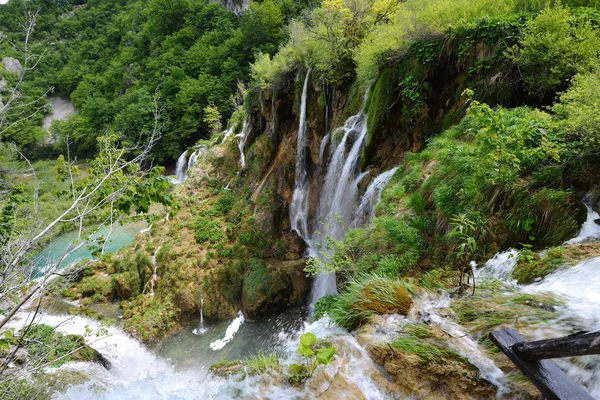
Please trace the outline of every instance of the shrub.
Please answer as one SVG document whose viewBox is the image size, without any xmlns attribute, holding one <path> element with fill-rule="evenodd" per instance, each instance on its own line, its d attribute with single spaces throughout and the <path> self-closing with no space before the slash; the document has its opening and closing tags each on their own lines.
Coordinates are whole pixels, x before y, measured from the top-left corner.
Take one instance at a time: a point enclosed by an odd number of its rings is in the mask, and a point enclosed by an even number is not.
<svg viewBox="0 0 600 400">
<path fill-rule="evenodd" d="M 338 296 L 336 295 L 329 295 L 321 297 L 314 305 L 314 310 L 312 318 L 313 321 L 317 321 L 327 314 L 329 314 L 330 309 L 332 308 L 337 300 Z"/>
<path fill-rule="evenodd" d="M 193 227 L 195 231 L 195 238 L 198 243 L 203 243 L 208 242 L 212 244 L 215 244 L 225 239 L 225 235 L 221 226 L 219 222 L 208 218 L 204 216 L 199 216 L 194 220 Z"/>
<path fill-rule="evenodd" d="M 597 87 L 600 87 L 600 71 L 596 70 L 591 73 L 584 73 L 576 75 L 572 81 L 572 86 L 565 92 L 561 94 L 559 102 L 551 108 L 559 116 L 558 127 L 568 135 L 568 139 L 572 142 L 572 151 L 574 156 L 596 156 L 600 150 L 600 113 L 597 112 L 600 108 L 600 92 Z"/>
</svg>

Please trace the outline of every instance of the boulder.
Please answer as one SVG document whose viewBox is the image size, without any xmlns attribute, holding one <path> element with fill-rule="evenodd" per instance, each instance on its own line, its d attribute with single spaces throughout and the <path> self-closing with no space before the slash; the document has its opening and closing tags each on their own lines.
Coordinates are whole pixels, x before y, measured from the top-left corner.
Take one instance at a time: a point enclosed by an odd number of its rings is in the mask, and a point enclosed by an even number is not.
<svg viewBox="0 0 600 400">
<path fill-rule="evenodd" d="M 23 69 L 23 68 L 19 60 L 11 57 L 5 57 L 2 61 L 3 68 L 7 71 L 13 73 L 20 73 Z"/>
</svg>

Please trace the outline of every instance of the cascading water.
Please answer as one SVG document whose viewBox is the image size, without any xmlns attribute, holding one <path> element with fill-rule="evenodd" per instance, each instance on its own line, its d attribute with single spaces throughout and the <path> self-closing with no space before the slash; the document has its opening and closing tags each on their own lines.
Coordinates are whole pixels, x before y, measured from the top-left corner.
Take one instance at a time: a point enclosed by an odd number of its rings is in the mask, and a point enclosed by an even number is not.
<svg viewBox="0 0 600 400">
<path fill-rule="evenodd" d="M 292 199 L 290 206 L 290 221 L 292 230 L 294 230 L 306 241 L 308 241 L 308 199 L 309 193 L 308 180 L 306 164 L 306 124 L 308 87 L 311 70 L 309 69 L 305 77 L 302 94 L 300 118 L 297 139 L 297 150 L 295 176 L 295 186 Z"/>
<path fill-rule="evenodd" d="M 221 142 L 221 144 L 225 143 L 229 138 L 230 137 L 232 136 L 234 131 L 234 127 L 232 126 L 226 131 Z"/>
<path fill-rule="evenodd" d="M 176 179 L 172 182 L 176 184 L 182 183 L 186 180 L 187 176 L 187 172 L 196 164 L 199 158 L 203 153 L 207 151 L 207 147 L 203 145 L 194 150 L 190 155 L 188 150 L 186 149 L 180 156 L 177 161 L 176 168 Z"/>
<path fill-rule="evenodd" d="M 187 168 L 186 172 L 190 170 L 197 162 L 200 156 L 205 153 L 208 149 L 206 145 L 201 145 L 191 154 L 188 160 Z"/>
<path fill-rule="evenodd" d="M 568 244 L 572 244 L 585 242 L 590 240 L 594 240 L 600 237 L 600 225 L 596 222 L 600 220 L 600 215 L 596 212 L 588 205 L 586 203 L 587 213 L 587 217 L 578 235 L 574 238 L 566 242 Z"/>
<path fill-rule="evenodd" d="M 590 259 L 582 262 L 572 267 L 568 267 L 557 270 L 539 281 L 529 285 L 518 285 L 516 281 L 512 279 L 511 274 L 517 263 L 518 252 L 512 249 L 498 254 L 491 259 L 477 273 L 479 280 L 488 277 L 495 278 L 524 293 L 533 294 L 542 294 L 549 293 L 557 296 L 565 304 L 555 307 L 555 318 L 547 321 L 530 333 L 530 340 L 548 339 L 554 337 L 559 337 L 582 331 L 600 331 L 600 316 L 598 312 L 600 308 L 600 257 Z M 580 384 L 585 386 L 588 392 L 595 398 L 600 398 L 600 361 L 593 357 L 588 356 L 575 359 L 558 359 L 552 360 L 557 364 L 573 379 Z M 588 217 L 577 237 L 564 243 L 568 245 L 600 239 L 600 230 L 595 227 L 598 214 L 588 208 Z"/>
<path fill-rule="evenodd" d="M 309 248 L 309 255 L 313 257 L 323 256 L 322 251 L 326 248 L 327 238 L 341 240 L 345 232 L 351 225 L 354 218 L 359 192 L 358 183 L 364 178 L 367 173 L 361 173 L 359 164 L 367 133 L 367 118 L 362 109 L 358 114 L 349 118 L 342 127 L 334 131 L 330 137 L 330 154 L 328 158 L 327 171 L 321 191 L 317 217 L 318 228 L 307 241 Z M 319 274 L 314 279 L 311 297 L 311 304 L 315 303 L 320 297 L 337 292 L 334 274 Z M 341 135 L 343 138 L 339 141 L 335 139 Z M 349 153 L 346 148 L 351 144 Z"/>
<path fill-rule="evenodd" d="M 245 168 L 246 163 L 245 156 L 245 146 L 246 142 L 251 130 L 252 125 L 251 122 L 250 115 L 248 114 L 244 122 L 242 132 L 235 137 L 239 138 L 238 146 L 240 153 L 240 164 L 242 169 Z"/>
<path fill-rule="evenodd" d="M 186 177 L 187 165 L 188 150 L 185 150 L 179 157 L 177 161 L 176 168 L 176 180 L 180 183 L 184 181 Z"/>
<path fill-rule="evenodd" d="M 204 325 L 203 315 L 204 295 L 202 291 L 200 291 L 200 318 L 198 328 L 194 329 L 193 332 L 196 335 L 201 335 L 205 333 L 206 333 L 206 329 Z"/>
<path fill-rule="evenodd" d="M 452 301 L 447 293 L 444 293 L 440 296 L 426 294 L 422 295 L 415 299 L 415 303 L 413 306 L 412 314 L 418 314 L 416 319 L 427 324 L 432 324 L 437 326 L 444 332 L 450 336 L 447 344 L 479 369 L 481 376 L 496 386 L 499 390 L 498 397 L 503 393 L 506 387 L 503 372 L 496 366 L 494 362 L 482 353 L 476 341 L 471 338 L 463 329 L 462 327 L 450 319 L 442 316 L 438 310 L 448 309 Z"/>
<path fill-rule="evenodd" d="M 376 177 L 368 187 L 361 199 L 360 203 L 356 211 L 352 226 L 359 226 L 363 224 L 374 217 L 375 212 L 375 208 L 381 199 L 381 195 L 384 188 L 389 182 L 398 169 L 398 167 L 396 167 L 383 173 Z"/>
<path fill-rule="evenodd" d="M 238 313 L 238 317 L 227 327 L 225 335 L 223 339 L 219 339 L 211 343 L 210 344 L 210 348 L 215 351 L 220 350 L 228 343 L 233 340 L 234 337 L 240 328 L 240 326 L 246 321 L 243 314 L 240 310 Z"/>
<path fill-rule="evenodd" d="M 158 278 L 157 271 L 157 255 L 160 250 L 161 247 L 159 246 L 154 253 L 152 257 L 153 269 L 153 274 L 151 279 L 149 283 L 150 283 L 150 296 L 154 296 L 154 287 L 155 283 Z"/>
<path fill-rule="evenodd" d="M 306 129 L 308 90 L 311 69 L 304 78 L 297 143 L 295 187 L 290 208 L 291 227 L 304 239 L 308 246 L 307 254 L 311 257 L 325 256 L 328 237 L 340 241 L 348 228 L 358 223 L 357 218 L 363 221 L 371 216 L 383 188 L 395 173 L 395 169 L 386 172 L 375 179 L 359 203 L 359 184 L 368 173 L 360 171 L 360 160 L 367 136 L 367 117 L 364 111 L 364 103 L 359 113 L 349 118 L 344 125 L 330 134 L 326 134 L 321 143 L 319 151 L 319 162 L 323 165 L 327 165 L 327 170 L 321 190 L 316 219 L 318 227 L 312 230 L 309 226 L 308 204 L 309 188 L 306 161 L 307 155 L 306 151 L 307 145 Z M 311 294 L 311 305 L 324 296 L 337 293 L 335 275 L 323 273 L 315 277 Z M 329 155 L 325 154 L 329 145 Z"/>
</svg>

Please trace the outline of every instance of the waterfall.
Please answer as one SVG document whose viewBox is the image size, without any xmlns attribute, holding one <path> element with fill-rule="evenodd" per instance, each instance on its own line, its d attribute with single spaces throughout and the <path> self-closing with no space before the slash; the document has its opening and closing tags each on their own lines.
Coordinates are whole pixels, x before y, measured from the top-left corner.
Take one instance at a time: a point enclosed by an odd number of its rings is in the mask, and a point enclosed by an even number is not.
<svg viewBox="0 0 600 400">
<path fill-rule="evenodd" d="M 159 246 L 155 251 L 152 257 L 153 268 L 153 275 L 149 283 L 150 283 L 150 296 L 154 296 L 154 289 L 155 281 L 156 281 L 158 277 L 157 272 L 157 255 L 161 248 L 161 246 Z"/>
<path fill-rule="evenodd" d="M 244 150 L 247 139 L 251 130 L 251 123 L 250 114 L 248 114 L 244 122 L 242 132 L 235 136 L 240 139 L 238 143 L 238 147 L 240 152 L 240 164 L 242 169 L 245 168 L 246 163 Z"/>
<path fill-rule="evenodd" d="M 204 327 L 203 314 L 204 295 L 202 291 L 200 289 L 200 317 L 199 324 L 198 328 L 193 330 L 194 335 L 200 335 L 206 332 L 206 328 Z"/>
<path fill-rule="evenodd" d="M 176 184 L 181 183 L 185 181 L 187 177 L 187 172 L 195 165 L 198 160 L 200 156 L 208 150 L 207 146 L 202 145 L 197 148 L 189 155 L 189 150 L 186 149 L 180 156 L 177 161 L 176 170 L 176 180 L 172 182 Z"/>
<path fill-rule="evenodd" d="M 308 179 L 306 167 L 306 129 L 308 86 L 311 70 L 309 69 L 305 77 L 302 95 L 300 117 L 297 139 L 297 151 L 295 177 L 295 186 L 292 201 L 290 205 L 290 218 L 291 228 L 297 232 L 305 241 L 308 241 L 308 196 L 309 194 Z"/>
<path fill-rule="evenodd" d="M 187 166 L 187 162 L 188 150 L 186 149 L 179 157 L 177 161 L 176 170 L 176 178 L 178 183 L 180 183 L 184 181 L 186 177 Z"/>
<path fill-rule="evenodd" d="M 342 127 L 335 130 L 331 135 L 330 155 L 324 184 L 321 190 L 317 219 L 319 226 L 319 232 L 313 235 L 309 243 L 309 256 L 320 256 L 319 249 L 324 249 L 328 237 L 338 240 L 342 239 L 345 232 L 352 223 L 359 193 L 358 183 L 368 174 L 360 171 L 360 160 L 367 133 L 367 118 L 362 109 L 358 114 L 349 118 Z M 311 297 L 311 304 L 315 303 L 318 299 L 326 295 L 337 293 L 335 278 L 335 274 L 319 274 L 314 279 Z M 339 135 L 343 135 L 341 140 L 336 140 Z M 351 143 L 350 152 L 346 150 Z"/>
<path fill-rule="evenodd" d="M 227 327 L 224 338 L 216 340 L 210 343 L 210 347 L 213 351 L 217 351 L 222 349 L 225 345 L 231 341 L 240 328 L 240 326 L 246 321 L 243 314 L 240 310 L 238 313 L 238 317 L 233 320 L 231 324 Z"/>
<path fill-rule="evenodd" d="M 309 221 L 308 211 L 309 185 L 306 162 L 307 134 L 306 130 L 308 91 L 311 70 L 309 69 L 304 79 L 297 142 L 295 187 L 290 208 L 290 225 L 308 244 L 308 257 L 321 257 L 326 247 L 328 237 L 340 241 L 349 227 L 355 224 L 356 216 L 370 217 L 383 188 L 397 169 L 387 171 L 376 179 L 367 190 L 357 211 L 359 200 L 359 184 L 368 173 L 360 171 L 360 161 L 367 134 L 367 117 L 364 111 L 364 103 L 358 114 L 348 118 L 344 125 L 331 133 L 327 133 L 321 142 L 319 150 L 319 163 L 327 165 L 327 170 L 321 190 L 316 218 L 317 228 L 311 231 L 308 225 Z M 334 274 L 319 274 L 314 279 L 311 298 L 311 305 L 325 295 L 337 293 Z M 329 154 L 325 154 L 329 145 Z"/>
<path fill-rule="evenodd" d="M 521 293 L 537 295 L 551 294 L 560 298 L 563 304 L 555 306 L 554 317 L 546 321 L 538 327 L 532 328 L 528 334 L 532 340 L 545 339 L 564 336 L 582 331 L 595 331 L 600 330 L 600 316 L 597 311 L 600 307 L 600 257 L 592 258 L 581 262 L 574 266 L 567 266 L 560 268 L 541 279 L 529 285 L 519 285 L 512 277 L 512 271 L 516 267 L 518 259 L 518 251 L 511 249 L 496 255 L 477 271 L 477 280 L 493 278 L 501 281 L 513 290 Z M 593 356 L 578 357 L 577 360 L 567 359 L 554 359 L 553 361 L 571 377 L 574 381 L 584 386 L 589 393 L 595 398 L 600 398 L 600 382 L 597 378 L 600 373 L 600 363 Z M 587 219 L 578 235 L 564 244 L 568 246 L 576 246 L 580 243 L 585 243 L 600 240 L 600 231 L 595 222 L 599 215 L 588 207 L 588 214 Z"/>
<path fill-rule="evenodd" d="M 221 144 L 225 143 L 228 139 L 233 134 L 234 130 L 234 126 L 231 126 L 225 133 L 223 138 L 221 142 Z"/>
<path fill-rule="evenodd" d="M 398 166 L 377 176 L 369 186 L 362 197 L 356 212 L 352 226 L 359 226 L 373 218 L 375 213 L 375 208 L 381 199 L 381 195 L 384 188 L 389 182 L 398 169 Z"/>
</svg>

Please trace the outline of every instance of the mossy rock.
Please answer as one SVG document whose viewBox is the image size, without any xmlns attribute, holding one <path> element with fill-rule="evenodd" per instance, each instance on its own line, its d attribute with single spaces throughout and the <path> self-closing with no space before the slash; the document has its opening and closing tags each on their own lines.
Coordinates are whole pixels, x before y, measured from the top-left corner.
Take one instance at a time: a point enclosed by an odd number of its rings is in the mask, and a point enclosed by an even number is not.
<svg viewBox="0 0 600 400">
<path fill-rule="evenodd" d="M 84 277 L 79 285 L 79 289 L 82 295 L 87 297 L 91 297 L 97 294 L 105 297 L 109 297 L 112 292 L 112 285 L 110 280 L 102 277 L 96 276 Z"/>
<path fill-rule="evenodd" d="M 243 372 L 243 365 L 241 361 L 239 360 L 232 361 L 225 360 L 215 363 L 210 366 L 209 371 L 217 376 L 226 377 L 237 374 Z"/>
<path fill-rule="evenodd" d="M 542 278 L 555 271 L 566 263 L 563 250 L 561 247 L 553 247 L 544 252 L 541 256 L 538 254 L 528 249 L 520 250 L 517 264 L 512 272 L 512 277 L 517 280 L 519 284 L 530 284 L 537 280 Z"/>
</svg>

